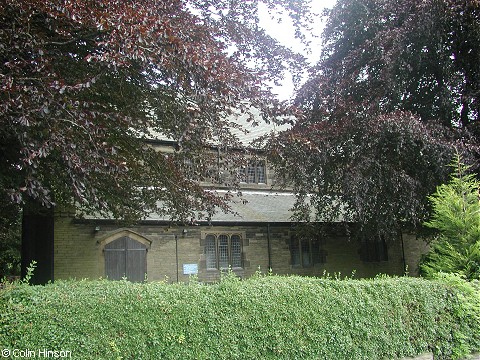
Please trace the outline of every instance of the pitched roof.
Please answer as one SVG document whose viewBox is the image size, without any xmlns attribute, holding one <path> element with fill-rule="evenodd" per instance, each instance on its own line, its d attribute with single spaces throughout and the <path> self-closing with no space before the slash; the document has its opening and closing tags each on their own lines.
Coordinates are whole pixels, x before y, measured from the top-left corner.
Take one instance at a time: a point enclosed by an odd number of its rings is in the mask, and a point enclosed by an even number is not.
<svg viewBox="0 0 480 360">
<path fill-rule="evenodd" d="M 248 112 L 241 113 L 239 112 L 230 117 L 231 122 L 241 126 L 244 131 L 235 128 L 231 128 L 231 133 L 235 135 L 244 146 L 248 146 L 252 145 L 252 142 L 260 137 L 288 129 L 291 125 L 287 124 L 278 125 L 273 122 L 266 123 L 262 118 L 259 111 L 255 108 L 251 107 Z M 152 130 L 150 130 L 148 136 L 150 140 L 169 141 L 176 141 L 176 139 L 171 138 L 163 133 Z"/>
<path fill-rule="evenodd" d="M 253 141 L 263 136 L 282 131 L 286 130 L 291 126 L 287 124 L 279 125 L 273 122 L 267 123 L 263 120 L 261 118 L 258 110 L 252 108 L 251 112 L 255 119 L 254 121 L 249 121 L 250 117 L 249 113 L 240 114 L 235 118 L 234 122 L 242 126 L 247 132 L 247 134 L 235 129 L 232 129 L 232 133 L 236 135 L 244 146 L 248 146 L 252 144 Z"/>
<path fill-rule="evenodd" d="M 295 196 L 293 193 L 268 191 L 242 191 L 240 196 L 233 198 L 229 204 L 232 211 L 227 213 L 219 211 L 214 214 L 209 223 L 222 223 L 226 222 L 233 223 L 273 223 L 292 222 L 292 211 L 295 201 Z M 155 221 L 169 221 L 168 216 L 160 216 L 157 214 L 150 214 L 146 220 Z M 220 195 L 227 192 L 224 190 L 215 190 Z"/>
</svg>

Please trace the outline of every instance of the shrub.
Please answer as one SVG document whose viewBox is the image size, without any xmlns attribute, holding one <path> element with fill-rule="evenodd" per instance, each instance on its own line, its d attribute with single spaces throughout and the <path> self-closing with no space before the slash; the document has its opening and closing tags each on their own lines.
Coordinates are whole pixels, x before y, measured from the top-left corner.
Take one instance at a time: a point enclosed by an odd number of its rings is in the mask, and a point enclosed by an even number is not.
<svg viewBox="0 0 480 360">
<path fill-rule="evenodd" d="M 433 350 L 437 358 L 455 358 L 480 348 L 480 327 L 478 319 L 465 321 L 479 305 L 478 289 L 474 290 L 462 281 L 451 277 L 433 281 L 409 278 L 379 278 L 371 280 L 341 280 L 293 277 L 259 276 L 243 281 L 227 276 L 219 284 L 207 285 L 193 282 L 188 284 L 168 284 L 161 282 L 136 284 L 125 281 L 59 281 L 45 286 L 11 285 L 0 292 L 0 344 L 7 349 L 43 349 L 71 351 L 72 358 L 85 359 L 371 359 L 399 358 Z"/>
<path fill-rule="evenodd" d="M 458 273 L 469 279 L 480 279 L 480 211 L 479 192 L 480 184 L 473 174 L 467 174 L 468 167 L 461 163 L 460 157 L 458 157 L 452 165 L 455 169 L 449 183 L 439 186 L 434 194 L 429 198 L 433 207 L 433 214 L 431 220 L 425 225 L 437 231 L 437 236 L 431 241 L 431 248 L 422 261 L 420 268 L 422 275 L 429 277 L 435 277 L 438 272 Z"/>
</svg>

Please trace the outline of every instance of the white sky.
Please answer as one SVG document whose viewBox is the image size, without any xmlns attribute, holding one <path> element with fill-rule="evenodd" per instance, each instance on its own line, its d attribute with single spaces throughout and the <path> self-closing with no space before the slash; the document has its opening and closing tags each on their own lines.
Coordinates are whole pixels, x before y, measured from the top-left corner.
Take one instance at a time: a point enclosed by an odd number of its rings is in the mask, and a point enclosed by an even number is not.
<svg viewBox="0 0 480 360">
<path fill-rule="evenodd" d="M 288 16 L 282 16 L 282 21 L 279 25 L 277 19 L 272 19 L 267 10 L 266 6 L 260 6 L 259 10 L 260 18 L 260 22 L 269 35 L 277 39 L 281 44 L 290 48 L 295 51 L 302 53 L 306 56 L 310 63 L 313 64 L 318 60 L 321 49 L 321 41 L 320 36 L 323 29 L 324 23 L 321 16 L 324 8 L 332 8 L 337 0 L 311 0 L 312 8 L 312 12 L 317 15 L 313 24 L 312 36 L 309 36 L 311 43 L 310 53 L 305 50 L 299 40 L 294 38 L 294 28 Z M 281 87 L 274 87 L 273 92 L 277 94 L 282 101 L 289 98 L 293 95 L 294 87 L 291 78 L 287 73 L 286 78 L 283 82 Z"/>
</svg>

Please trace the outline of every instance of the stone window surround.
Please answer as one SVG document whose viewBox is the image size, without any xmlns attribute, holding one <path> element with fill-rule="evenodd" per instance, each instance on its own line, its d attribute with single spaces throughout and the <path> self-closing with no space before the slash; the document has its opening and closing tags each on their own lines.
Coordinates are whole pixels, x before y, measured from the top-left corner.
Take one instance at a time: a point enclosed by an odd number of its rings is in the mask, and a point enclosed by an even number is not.
<svg viewBox="0 0 480 360">
<path fill-rule="evenodd" d="M 313 267 L 317 265 L 322 265 L 326 263 L 327 252 L 324 248 L 325 242 L 326 239 L 322 238 L 318 239 L 308 238 L 304 238 L 292 235 L 289 241 L 290 261 L 291 268 L 306 268 Z M 305 254 L 309 258 L 305 259 Z M 296 251 L 299 254 L 295 254 Z"/>
<path fill-rule="evenodd" d="M 242 267 L 238 268 L 232 268 L 233 271 L 243 270 L 250 266 L 250 262 L 246 256 L 245 247 L 249 247 L 249 241 L 246 236 L 246 232 L 241 230 L 237 231 L 233 230 L 227 230 L 213 229 L 211 230 L 207 230 L 201 231 L 200 245 L 202 249 L 202 258 L 204 258 L 200 261 L 199 268 L 201 270 L 205 270 L 209 272 L 219 272 L 226 269 L 210 268 L 207 269 L 207 263 L 205 251 L 207 235 L 214 235 L 217 239 L 219 235 L 226 235 L 230 236 L 235 235 L 239 235 L 241 242 L 241 253 Z"/>
</svg>

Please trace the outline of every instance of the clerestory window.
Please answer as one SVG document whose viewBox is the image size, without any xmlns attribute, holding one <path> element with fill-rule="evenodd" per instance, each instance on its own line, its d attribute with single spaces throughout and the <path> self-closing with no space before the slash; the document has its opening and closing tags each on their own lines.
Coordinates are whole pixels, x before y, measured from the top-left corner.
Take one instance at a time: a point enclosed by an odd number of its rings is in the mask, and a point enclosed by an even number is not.
<svg viewBox="0 0 480 360">
<path fill-rule="evenodd" d="M 266 183 L 266 168 L 265 161 L 261 160 L 250 160 L 246 166 L 242 166 L 239 171 L 240 175 L 240 181 L 247 183 L 258 183 L 256 184 Z"/>
</svg>

